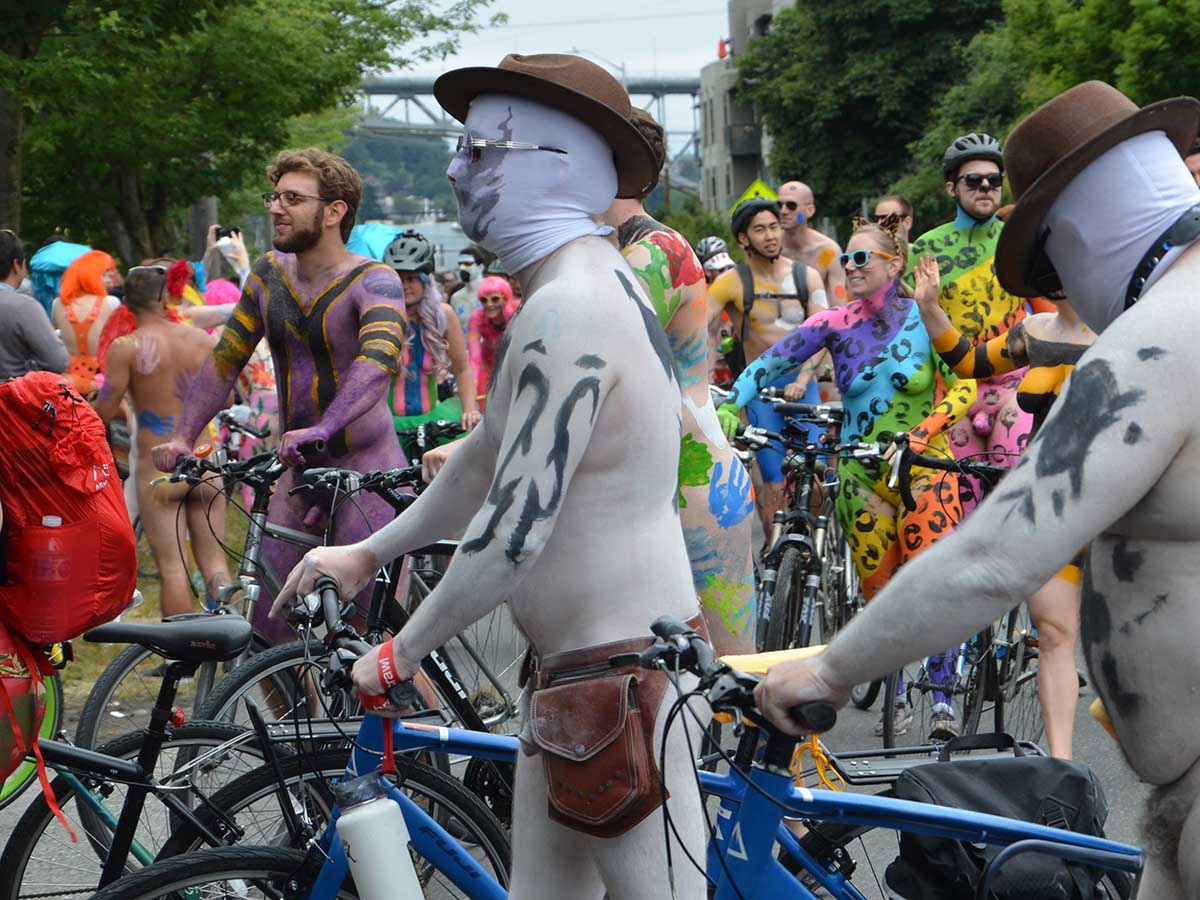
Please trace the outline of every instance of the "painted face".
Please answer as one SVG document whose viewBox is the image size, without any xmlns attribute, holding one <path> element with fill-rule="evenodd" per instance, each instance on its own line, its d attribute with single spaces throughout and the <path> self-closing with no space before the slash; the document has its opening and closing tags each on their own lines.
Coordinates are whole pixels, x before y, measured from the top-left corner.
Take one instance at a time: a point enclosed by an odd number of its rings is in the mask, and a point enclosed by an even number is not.
<svg viewBox="0 0 1200 900">
<path fill-rule="evenodd" d="M 1000 169 L 995 162 L 984 160 L 971 160 L 961 165 L 952 193 L 958 204 L 973 218 L 980 221 L 990 218 L 999 209 L 1002 188 L 998 185 L 988 190 L 981 186 L 977 189 L 970 189 L 966 183 L 966 175 L 999 175 Z"/>
<path fill-rule="evenodd" d="M 781 213 L 780 224 L 782 230 L 789 231 L 808 220 L 815 211 L 812 194 L 805 184 L 798 182 L 787 182 L 781 186 L 778 193 Z"/>
<path fill-rule="evenodd" d="M 899 261 L 887 259 L 879 254 L 882 249 L 870 233 L 861 233 L 852 236 L 846 247 L 846 253 L 852 254 L 856 251 L 865 250 L 873 251 L 866 266 L 858 269 L 852 265 L 846 267 L 847 284 L 853 299 L 866 299 L 875 294 L 896 277 Z M 882 252 L 893 252 L 889 250 Z"/>
<path fill-rule="evenodd" d="M 404 290 L 406 306 L 411 307 L 419 304 L 424 297 L 425 291 L 425 286 L 417 272 L 398 272 Z"/>
<path fill-rule="evenodd" d="M 447 172 L 458 203 L 460 224 L 469 238 L 504 259 L 507 267 L 518 272 L 576 237 L 609 232 L 592 220 L 606 210 L 616 195 L 617 177 L 611 148 L 597 132 L 571 115 L 527 99 L 504 95 L 482 95 L 472 101 L 464 126 L 464 146 L 453 158 Z M 470 140 L 519 141 L 539 149 L 521 149 L 492 146 L 471 147 Z"/>
<path fill-rule="evenodd" d="M 322 221 L 326 204 L 318 199 L 305 199 L 293 206 L 287 208 L 278 200 L 271 204 L 269 211 L 274 228 L 273 245 L 276 250 L 289 253 L 302 253 L 316 246 L 322 235 Z M 276 192 L 283 193 L 288 191 L 314 198 L 320 194 L 319 183 L 315 176 L 304 172 L 289 172 L 281 177 L 275 187 Z"/>
</svg>

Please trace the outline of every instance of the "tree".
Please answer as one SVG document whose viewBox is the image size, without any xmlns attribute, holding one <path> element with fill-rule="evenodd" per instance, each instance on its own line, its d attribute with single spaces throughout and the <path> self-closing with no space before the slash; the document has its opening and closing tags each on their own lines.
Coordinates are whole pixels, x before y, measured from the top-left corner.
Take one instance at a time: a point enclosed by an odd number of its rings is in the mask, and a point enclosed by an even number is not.
<svg viewBox="0 0 1200 900">
<path fill-rule="evenodd" d="M 27 109 L 36 110 L 25 131 L 25 173 L 23 192 L 35 233 L 69 225 L 78 238 L 101 238 L 128 262 L 176 246 L 178 211 L 203 196 L 239 195 L 264 189 L 263 167 L 274 152 L 288 144 L 298 116 L 344 107 L 366 73 L 413 59 L 445 54 L 488 0 L 452 0 L 435 12 L 430 0 L 292 0 L 281 6 L 268 0 L 246 0 L 240 4 L 146 0 L 72 0 L 44 34 L 35 57 L 7 63 L 16 70 Z"/>
<path fill-rule="evenodd" d="M 753 104 L 757 116 L 772 136 L 769 166 L 779 180 L 799 178 L 813 186 L 820 208 L 837 217 L 857 211 L 862 199 L 874 197 L 906 169 L 909 145 L 924 133 L 932 107 L 973 65 L 962 53 L 973 35 L 1001 18 L 1001 0 L 847 0 L 834 4 L 801 0 L 793 8 L 782 11 L 772 20 L 769 33 L 752 41 L 739 63 L 739 94 Z"/>
<path fill-rule="evenodd" d="M 683 234 L 690 244 L 694 247 L 705 237 L 716 236 L 724 239 L 735 262 L 740 262 L 744 259 L 741 249 L 731 234 L 729 219 L 706 211 L 697 199 L 691 198 L 681 205 L 677 203 L 669 208 L 662 207 L 652 210 L 647 209 L 655 219 Z"/>
<path fill-rule="evenodd" d="M 913 202 L 920 227 L 925 230 L 954 212 L 943 188 L 940 163 L 944 150 L 956 136 L 969 131 L 987 131 L 1003 139 L 1015 124 L 1037 106 L 1066 89 L 1087 80 L 1098 79 L 1113 84 L 1140 105 L 1171 96 L 1194 93 L 1200 80 L 1200 62 L 1193 50 L 1200 38 L 1200 0 L 1006 0 L 1004 21 L 976 35 L 964 55 L 973 62 L 965 78 L 942 94 L 921 137 L 912 143 L 909 171 L 890 187 Z"/>
</svg>

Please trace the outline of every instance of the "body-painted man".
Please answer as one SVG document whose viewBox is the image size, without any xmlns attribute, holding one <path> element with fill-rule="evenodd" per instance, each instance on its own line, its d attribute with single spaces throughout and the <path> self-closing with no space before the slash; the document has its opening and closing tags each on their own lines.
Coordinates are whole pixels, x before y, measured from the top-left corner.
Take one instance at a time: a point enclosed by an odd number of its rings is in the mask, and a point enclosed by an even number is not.
<svg viewBox="0 0 1200 900">
<path fill-rule="evenodd" d="M 274 249 L 258 260 L 214 351 L 188 392 L 183 414 L 169 442 L 154 448 L 155 466 L 168 472 L 222 405 L 264 333 L 275 363 L 282 434 L 278 451 L 281 460 L 291 468 L 316 463 L 369 472 L 405 464 L 384 399 L 402 351 L 405 325 L 403 290 L 395 273 L 383 263 L 349 253 L 345 246 L 361 196 L 361 180 L 344 159 L 316 150 L 282 152 L 267 171 L 276 189 L 264 198 L 275 226 Z M 320 534 L 327 524 L 329 498 L 306 492 L 288 496 L 293 481 L 290 473 L 276 484 L 268 518 L 275 523 Z M 341 513 L 334 525 L 334 539 L 350 540 L 380 528 L 394 515 L 381 499 L 363 495 L 352 513 Z M 289 572 L 301 555 L 298 547 L 267 539 L 263 553 L 278 573 Z M 267 623 L 265 603 L 254 612 L 255 624 L 283 640 L 288 630 L 279 623 Z M 327 445 L 325 454 L 311 452 L 316 441 Z"/>
<path fill-rule="evenodd" d="M 1017 202 L 997 248 L 997 272 L 1006 290 L 1024 296 L 1046 296 L 1061 288 L 1098 340 L 1078 361 L 1061 395 L 1019 465 L 952 537 L 904 569 L 817 661 L 774 668 L 759 691 L 759 704 L 780 726 L 796 732 L 785 711 L 794 702 L 847 697 L 849 687 L 975 632 L 1049 580 L 1083 546 L 1091 544 L 1083 584 L 1081 627 L 1085 658 L 1127 760 L 1140 778 L 1153 785 L 1145 811 L 1143 846 L 1149 860 L 1140 893 L 1165 900 L 1200 897 L 1200 704 L 1195 636 L 1200 627 L 1200 609 L 1193 599 L 1200 526 L 1200 436 L 1193 398 L 1195 349 L 1200 341 L 1200 192 L 1179 155 L 1190 147 L 1200 125 L 1200 102 L 1191 97 L 1162 101 L 1141 110 L 1109 85 L 1089 81 L 1058 96 L 1026 118 L 1010 135 L 1005 160 Z"/>
<path fill-rule="evenodd" d="M 708 384 L 708 322 L 705 278 L 698 259 L 684 236 L 649 217 L 639 199 L 616 199 L 605 216 L 605 222 L 617 228 L 621 250 L 647 293 L 666 332 L 679 371 L 683 402 L 683 432 L 680 459 L 680 516 L 692 570 L 693 584 L 715 646 L 722 653 L 754 653 L 755 610 L 752 547 L 754 498 L 749 474 L 720 429 Z M 642 110 L 635 110 L 633 121 L 655 151 L 660 168 L 666 157 L 663 128 Z"/>
<path fill-rule="evenodd" d="M 106 426 L 117 414 L 128 391 L 136 415 L 138 448 L 131 476 L 135 486 L 141 523 L 154 555 L 161 578 L 161 606 L 164 617 L 194 611 L 185 555 L 182 551 L 190 534 L 191 548 L 211 596 L 229 580 L 226 557 L 220 541 L 224 538 L 225 496 L 207 485 L 192 489 L 186 484 L 152 483 L 161 473 L 153 466 L 150 449 L 171 433 L 183 410 L 184 399 L 194 377 L 211 353 L 214 341 L 205 331 L 169 320 L 165 269 L 161 267 L 136 267 L 127 274 L 123 304 L 135 320 L 135 329 L 102 348 L 104 381 L 94 406 Z"/>
<path fill-rule="evenodd" d="M 737 410 L 767 382 L 786 376 L 822 350 L 830 351 L 845 413 L 842 441 L 879 441 L 882 435 L 908 432 L 935 454 L 949 454 L 945 432 L 973 400 L 974 382 L 957 382 L 933 350 L 918 308 L 899 281 L 905 264 L 901 245 L 893 233 L 870 223 L 858 226 L 844 255 L 852 301 L 848 306 L 822 311 L 758 358 L 735 383 L 729 401 L 718 411 L 728 432 L 737 429 Z M 838 463 L 839 488 L 835 510 L 851 549 L 868 600 L 878 593 L 900 566 L 949 533 L 961 517 L 957 480 L 934 473 L 914 471 L 912 491 L 918 505 L 911 513 L 903 508 L 895 489 L 888 487 L 888 467 L 846 458 Z M 933 724 L 940 738 L 953 735 L 953 698 L 936 691 Z M 930 667 L 936 681 L 953 679 L 950 673 L 956 654 L 944 653 Z M 905 728 L 912 715 L 898 695 Z"/>
<path fill-rule="evenodd" d="M 826 292 L 817 271 L 782 255 L 779 206 L 767 198 L 753 198 L 738 205 L 731 218 L 732 231 L 745 252 L 747 263 L 721 274 L 710 286 L 708 298 L 709 325 L 714 325 L 724 312 L 728 315 L 738 343 L 736 350 L 742 357 L 735 365 L 749 364 L 816 312 L 827 308 Z M 770 447 L 759 452 L 756 459 L 761 478 L 756 497 L 760 520 L 766 528 L 783 501 L 783 453 Z M 781 387 L 789 400 L 816 404 L 822 402 L 815 375 L 823 357 L 819 356 L 800 368 L 761 386 Z M 750 423 L 776 432 L 782 427 L 782 418 L 770 403 L 756 398 L 743 398 Z M 804 271 L 807 304 L 801 300 L 802 286 L 796 284 L 797 271 Z M 748 271 L 754 286 L 753 297 L 747 297 L 743 281 Z M 744 311 L 749 307 L 748 321 Z"/>
<path fill-rule="evenodd" d="M 918 237 L 910 249 L 910 268 L 921 255 L 932 254 L 939 263 L 942 305 L 955 328 L 969 340 L 975 340 L 1006 320 L 1015 321 L 1033 310 L 1024 300 L 1001 289 L 995 274 L 994 255 L 1003 225 L 997 217 L 1003 177 L 1001 147 L 991 135 L 972 133 L 956 139 L 947 150 L 942 163 L 946 193 L 956 201 L 956 219 Z M 950 439 L 955 456 L 959 458 L 986 452 L 994 454 L 994 463 L 1011 466 L 1028 441 L 1033 420 L 1016 403 L 1016 389 L 1024 373 L 1019 369 L 979 384 L 978 401 L 968 416 L 951 430 Z"/>
<path fill-rule="evenodd" d="M 638 742 L 600 740 L 637 675 L 636 696 L 656 753 L 664 732 L 664 708 L 674 699 L 664 679 L 634 668 L 594 668 L 617 651 L 649 646 L 648 624 L 662 613 L 701 625 L 679 518 L 678 489 L 681 393 L 673 354 L 653 306 L 609 236 L 613 230 L 596 222 L 618 193 L 635 197 L 649 190 L 657 174 L 652 151 L 630 122 L 629 96 L 610 74 L 577 56 L 508 56 L 498 68 L 457 70 L 439 78 L 434 93 L 451 115 L 465 122 L 460 149 L 448 169 L 465 234 L 503 259 L 523 285 L 524 303 L 507 328 L 482 424 L 460 443 L 428 490 L 394 523 L 356 546 L 312 550 L 291 577 L 278 607 L 326 573 L 351 593 L 367 582 L 380 562 L 453 533 L 465 536 L 445 575 L 397 637 L 359 660 L 352 673 L 359 690 L 369 696 L 383 694 L 385 680 L 411 678 L 423 656 L 505 600 L 531 646 L 522 746 L 516 766 L 511 895 L 525 899 L 635 900 L 672 897 L 657 793 L 631 792 L 578 772 L 573 750 L 554 752 L 555 737 L 594 748 L 604 762 L 619 770 L 647 759 Z M 690 853 L 702 854 L 706 833 L 683 728 L 668 734 L 664 773 L 672 816 Z M 674 867 L 677 896 L 703 897 L 704 874 Z M 582 822 L 584 798 L 613 813 L 602 825 Z M 618 796 L 632 803 L 626 813 L 607 805 Z M 588 793 L 562 792 L 568 782 Z"/>
<path fill-rule="evenodd" d="M 830 306 L 844 305 L 848 300 L 845 274 L 838 261 L 842 249 L 837 242 L 813 228 L 811 223 L 816 211 L 814 196 L 810 186 L 798 181 L 789 181 L 780 186 L 778 194 L 780 204 L 783 256 L 804 263 L 817 271 L 824 285 Z"/>
</svg>

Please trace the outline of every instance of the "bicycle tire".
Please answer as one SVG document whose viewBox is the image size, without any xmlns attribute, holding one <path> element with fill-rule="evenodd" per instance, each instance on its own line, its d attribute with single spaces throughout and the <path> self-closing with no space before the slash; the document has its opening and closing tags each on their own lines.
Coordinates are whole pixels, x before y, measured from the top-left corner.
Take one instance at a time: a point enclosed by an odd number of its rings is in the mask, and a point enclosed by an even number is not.
<svg viewBox="0 0 1200 900">
<path fill-rule="evenodd" d="M 444 827 L 467 848 L 478 849 L 484 859 L 478 860 L 505 886 L 511 863 L 511 844 L 503 825 L 487 806 L 457 780 L 408 756 L 398 759 L 398 784 Z M 239 777 L 210 798 L 213 805 L 246 832 L 241 844 L 277 846 L 280 839 L 291 839 L 281 822 L 283 814 L 278 805 L 280 781 L 271 767 L 265 766 Z M 330 750 L 309 756 L 294 756 L 280 762 L 280 773 L 294 809 L 303 810 L 319 831 L 326 824 L 333 801 L 330 783 L 345 776 L 347 751 Z M 160 851 L 160 859 L 191 854 L 201 847 L 200 837 L 187 827 L 178 828 Z M 252 805 L 266 801 L 261 815 L 268 826 L 264 829 L 255 828 L 245 815 Z M 417 873 L 427 889 L 434 878 L 432 868 L 417 861 Z M 198 812 L 201 823 L 214 828 L 219 817 L 209 809 Z M 437 897 L 451 888 L 441 884 Z"/>
<path fill-rule="evenodd" d="M 56 673 L 53 677 L 45 680 L 46 711 L 39 730 L 39 737 L 43 739 L 52 739 L 57 733 L 62 724 L 63 712 L 63 690 L 60 676 Z M 0 783 L 0 811 L 20 796 L 29 786 L 37 780 L 37 770 L 35 762 L 31 760 L 25 760 Z"/>
<path fill-rule="evenodd" d="M 97 678 L 81 710 L 74 737 L 75 745 L 89 750 L 108 742 L 133 729 L 145 728 L 149 723 L 149 713 L 155 707 L 162 676 L 152 673 L 164 659 L 141 645 L 131 644 L 119 652 Z M 195 703 L 197 686 L 203 681 L 199 670 L 194 677 L 182 681 L 174 703 L 178 708 L 197 713 L 196 718 L 209 718 L 200 715 Z M 256 633 L 251 640 L 249 652 L 253 656 L 271 646 L 266 640 Z M 203 666 L 216 666 L 218 663 L 204 663 Z"/>
<path fill-rule="evenodd" d="M 786 649 L 794 639 L 799 625 L 803 600 L 802 593 L 803 585 L 799 579 L 801 562 L 799 548 L 789 547 L 782 552 L 779 564 L 772 611 L 767 626 L 766 636 L 763 649 L 767 651 Z"/>
<path fill-rule="evenodd" d="M 232 882 L 239 883 L 235 889 L 221 889 L 219 896 L 248 898 L 266 896 L 252 883 L 259 882 L 270 886 L 273 897 L 291 896 L 290 887 L 313 881 L 315 875 L 304 852 L 279 848 L 238 846 L 203 850 L 187 856 L 163 860 L 137 872 L 126 876 L 93 896 L 91 900 L 165 900 L 170 897 L 176 900 L 190 889 Z M 338 900 L 356 900 L 358 895 L 350 883 L 338 890 Z"/>
<path fill-rule="evenodd" d="M 1038 647 L 1027 605 L 1023 604 L 1008 613 L 1005 625 L 1004 656 L 996 664 L 997 678 L 995 712 L 995 729 L 1010 734 L 1017 741 L 1027 741 L 1041 745 L 1044 735 L 1044 718 L 1038 690 Z"/>
<path fill-rule="evenodd" d="M 932 683 L 924 660 L 888 674 L 884 684 L 881 716 L 882 720 L 882 747 L 889 749 L 923 745 L 928 743 L 928 735 L 932 717 Z M 904 702 L 912 715 L 907 724 L 896 701 L 897 694 L 901 692 L 901 679 L 903 679 L 903 692 Z"/>
<path fill-rule="evenodd" d="M 19 818 L 0 857 L 0 897 L 4 900 L 30 900 L 35 897 L 88 896 L 98 888 L 102 865 L 101 855 L 105 852 L 112 832 L 89 809 L 86 823 L 73 786 L 61 774 L 50 783 L 53 797 L 79 838 L 79 843 L 72 843 L 55 818 L 45 796 L 36 796 Z M 244 732 L 223 723 L 195 722 L 171 729 L 169 742 L 165 744 L 158 765 L 168 778 L 175 767 L 170 751 L 175 750 L 194 759 L 192 774 L 213 775 L 212 783 L 201 784 L 200 791 L 205 797 L 218 792 L 217 775 L 240 774 L 232 760 L 253 760 L 242 767 L 247 771 L 261 767 L 266 758 L 252 738 L 202 762 L 196 758 L 203 750 L 223 746 Z M 144 846 L 155 851 L 163 846 L 177 823 L 167 808 L 148 798 L 135 836 Z M 145 734 L 133 732 L 101 747 L 98 752 L 128 760 L 137 759 Z M 122 786 L 95 776 L 83 775 L 81 779 L 114 788 L 104 804 L 118 816 Z M 27 872 L 39 880 L 56 875 L 64 880 L 77 879 L 66 883 L 36 881 L 25 885 Z M 126 872 L 139 868 L 135 858 L 126 863 Z M 286 760 L 292 753 L 285 746 L 278 751 Z"/>
<path fill-rule="evenodd" d="M 995 702 L 995 668 L 993 630 L 989 625 L 977 634 L 968 645 L 963 659 L 964 677 L 964 688 L 960 706 L 963 735 L 978 734 L 980 722 L 984 720 L 985 711 Z"/>
<path fill-rule="evenodd" d="M 856 708 L 865 711 L 870 709 L 876 701 L 885 680 L 878 679 L 870 682 L 854 686 L 851 690 L 851 701 Z"/>
</svg>

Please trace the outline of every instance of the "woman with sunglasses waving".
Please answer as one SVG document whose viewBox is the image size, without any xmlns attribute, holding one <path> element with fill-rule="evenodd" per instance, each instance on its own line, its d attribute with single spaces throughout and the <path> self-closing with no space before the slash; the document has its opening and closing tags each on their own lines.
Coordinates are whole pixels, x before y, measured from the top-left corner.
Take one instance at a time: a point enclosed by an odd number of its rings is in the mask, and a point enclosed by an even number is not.
<svg viewBox="0 0 1200 900">
<path fill-rule="evenodd" d="M 514 299 L 512 288 L 506 279 L 497 275 L 488 275 L 481 281 L 477 290 L 479 305 L 472 312 L 468 321 L 467 341 L 470 363 L 474 374 L 476 398 L 482 411 L 484 405 L 497 353 L 508 323 L 519 309 L 519 301 Z"/>
<path fill-rule="evenodd" d="M 909 289 L 900 280 L 905 270 L 906 250 L 894 232 L 899 221 L 893 217 L 878 225 L 856 218 L 855 229 L 840 260 L 846 272 L 851 303 L 818 313 L 764 353 L 740 375 L 719 415 L 728 434 L 736 430 L 739 409 L 757 396 L 758 389 L 793 371 L 823 349 L 829 350 L 846 413 L 842 441 L 878 441 L 886 433 L 908 432 L 925 453 L 950 455 L 945 432 L 974 401 L 974 381 L 958 380 L 935 353 Z M 930 473 L 914 474 L 912 489 L 918 505 L 912 513 L 905 510 L 895 490 L 887 486 L 889 470 L 876 462 L 847 459 L 838 462 L 839 488 L 835 512 L 848 539 L 867 599 L 879 591 L 899 566 L 951 531 L 962 515 L 957 480 Z M 952 697 L 935 695 L 935 712 L 945 735 L 954 735 Z M 948 652 L 936 664 L 953 667 L 954 655 Z"/>
</svg>

